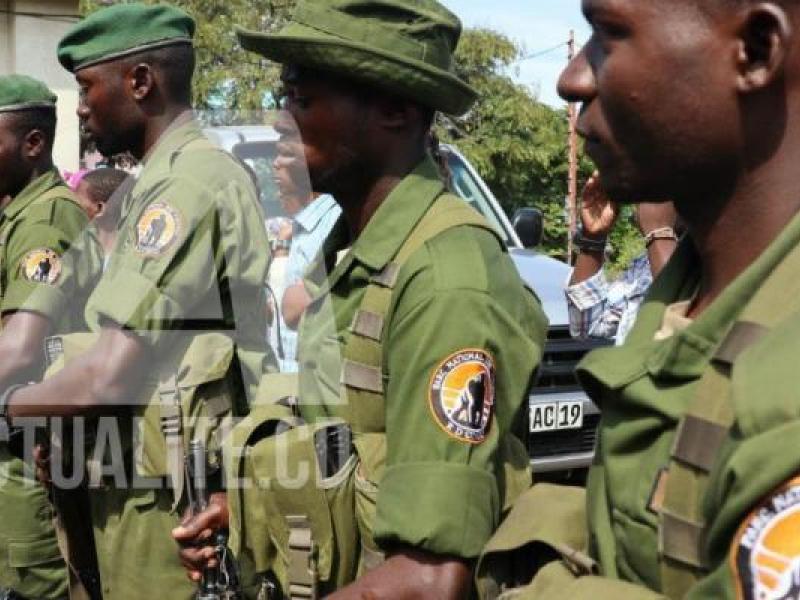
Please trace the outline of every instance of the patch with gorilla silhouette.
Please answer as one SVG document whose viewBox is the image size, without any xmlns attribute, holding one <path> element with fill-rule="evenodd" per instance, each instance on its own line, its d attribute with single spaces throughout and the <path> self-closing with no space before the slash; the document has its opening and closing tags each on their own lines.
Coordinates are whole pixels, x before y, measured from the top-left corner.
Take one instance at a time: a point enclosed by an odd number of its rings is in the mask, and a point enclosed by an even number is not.
<svg viewBox="0 0 800 600">
<path fill-rule="evenodd" d="M 47 284 L 52 285 L 56 283 L 59 278 L 62 269 L 60 256 L 54 250 L 47 248 L 40 248 L 28 252 L 22 259 L 20 265 L 21 273 L 26 280 L 30 282 Z"/>
<path fill-rule="evenodd" d="M 796 477 L 774 492 L 751 513 L 740 528 L 732 544 L 731 561 L 739 593 L 738 597 L 744 600 L 796 600 L 800 598 L 800 477 Z"/>
<path fill-rule="evenodd" d="M 429 405 L 431 413 L 437 425 L 450 436 L 462 442 L 478 444 L 485 440 L 490 427 L 495 398 L 495 374 L 494 361 L 490 354 L 481 349 L 463 349 L 449 356 L 435 369 L 430 381 L 429 390 Z"/>
<path fill-rule="evenodd" d="M 154 257 L 162 255 L 175 241 L 181 231 L 181 220 L 177 211 L 167 204 L 162 202 L 157 202 L 148 206 L 137 222 L 135 234 L 135 248 L 142 255 Z"/>
</svg>

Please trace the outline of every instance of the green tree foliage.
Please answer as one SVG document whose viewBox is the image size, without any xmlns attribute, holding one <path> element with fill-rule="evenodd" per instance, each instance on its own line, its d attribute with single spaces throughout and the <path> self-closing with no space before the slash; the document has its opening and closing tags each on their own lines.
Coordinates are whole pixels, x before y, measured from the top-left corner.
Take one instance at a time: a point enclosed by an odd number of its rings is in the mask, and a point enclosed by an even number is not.
<svg viewBox="0 0 800 600">
<path fill-rule="evenodd" d="M 529 88 L 514 82 L 508 72 L 522 55 L 522 49 L 502 34 L 486 29 L 468 29 L 464 33 L 456 55 L 457 73 L 479 92 L 480 101 L 466 116 L 458 119 L 440 117 L 438 122 L 441 139 L 454 142 L 475 166 L 510 216 L 520 207 L 535 206 L 543 212 L 545 220 L 543 250 L 560 258 L 565 258 L 567 243 L 567 218 L 566 205 L 568 170 L 568 124 L 566 110 L 557 110 L 539 102 Z M 636 233 L 627 210 L 612 237 L 615 263 L 628 261 L 640 248 L 636 243 Z M 585 181 L 594 169 L 591 163 L 581 152 L 579 156 L 579 181 Z"/>
</svg>

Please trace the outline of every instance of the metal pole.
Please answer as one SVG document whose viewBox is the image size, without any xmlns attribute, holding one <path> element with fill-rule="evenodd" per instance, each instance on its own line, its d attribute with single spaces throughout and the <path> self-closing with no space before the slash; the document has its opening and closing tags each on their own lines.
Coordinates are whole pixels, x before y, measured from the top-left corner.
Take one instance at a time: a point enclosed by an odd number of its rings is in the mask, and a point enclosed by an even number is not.
<svg viewBox="0 0 800 600">
<path fill-rule="evenodd" d="M 578 170 L 577 141 L 577 132 L 576 128 L 577 118 L 577 105 L 571 101 L 568 105 L 568 123 L 569 127 L 568 144 L 569 151 L 568 174 L 568 229 L 567 252 L 567 261 L 570 266 L 573 262 L 573 249 L 572 238 L 576 231 L 577 219 L 577 174 Z M 568 45 L 568 60 L 572 61 L 575 55 L 575 43 L 574 30 L 570 30 Z"/>
</svg>

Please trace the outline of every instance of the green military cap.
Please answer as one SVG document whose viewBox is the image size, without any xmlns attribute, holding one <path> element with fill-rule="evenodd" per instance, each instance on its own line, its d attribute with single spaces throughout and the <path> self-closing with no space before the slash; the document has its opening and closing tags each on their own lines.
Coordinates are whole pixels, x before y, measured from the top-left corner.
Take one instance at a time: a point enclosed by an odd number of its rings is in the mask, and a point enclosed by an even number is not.
<svg viewBox="0 0 800 600">
<path fill-rule="evenodd" d="M 194 20 L 184 11 L 166 4 L 150 5 L 139 3 L 117 5 L 94 12 L 71 28 L 60 42 L 57 50 L 59 62 L 68 70 L 74 72 L 87 67 L 147 50 L 180 43 L 191 43 L 195 29 Z"/>
<path fill-rule="evenodd" d="M 461 33 L 461 23 L 457 17 L 435 0 L 417 0 L 402 2 L 394 0 L 300 0 L 289 24 L 276 34 L 270 34 L 241 30 L 237 31 L 242 46 L 277 62 L 315 68 L 343 75 L 415 100 L 425 105 L 447 113 L 459 115 L 467 111 L 477 98 L 476 92 L 453 73 L 453 54 Z"/>
<path fill-rule="evenodd" d="M 14 74 L 0 77 L 0 112 L 9 112 L 37 108 L 56 108 L 57 96 L 42 82 L 27 76 Z"/>
</svg>

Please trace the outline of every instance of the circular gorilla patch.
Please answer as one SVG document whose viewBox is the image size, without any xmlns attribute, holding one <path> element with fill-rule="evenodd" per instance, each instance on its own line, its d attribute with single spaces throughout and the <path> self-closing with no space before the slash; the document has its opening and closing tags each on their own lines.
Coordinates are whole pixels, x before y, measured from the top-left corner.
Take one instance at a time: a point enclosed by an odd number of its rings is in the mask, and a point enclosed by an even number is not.
<svg viewBox="0 0 800 600">
<path fill-rule="evenodd" d="M 162 202 L 157 202 L 149 205 L 137 222 L 135 248 L 141 254 L 149 256 L 160 256 L 172 245 L 180 233 L 181 221 L 177 212 L 170 206 Z"/>
<path fill-rule="evenodd" d="M 493 359 L 486 351 L 479 349 L 464 349 L 449 356 L 436 368 L 431 378 L 429 388 L 429 407 L 437 425 L 453 438 L 466 443 L 477 444 L 484 441 L 490 426 L 495 396 L 495 372 Z"/>
<path fill-rule="evenodd" d="M 745 600 L 797 600 L 800 596 L 800 476 L 784 485 L 751 513 L 738 531 L 732 547 L 731 560 L 739 591 L 739 597 Z"/>
<path fill-rule="evenodd" d="M 40 248 L 29 252 L 22 258 L 20 266 L 22 275 L 27 281 L 52 285 L 57 281 L 61 273 L 62 268 L 60 256 L 53 250 L 46 248 Z"/>
</svg>

